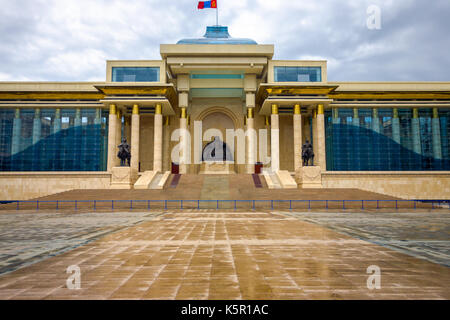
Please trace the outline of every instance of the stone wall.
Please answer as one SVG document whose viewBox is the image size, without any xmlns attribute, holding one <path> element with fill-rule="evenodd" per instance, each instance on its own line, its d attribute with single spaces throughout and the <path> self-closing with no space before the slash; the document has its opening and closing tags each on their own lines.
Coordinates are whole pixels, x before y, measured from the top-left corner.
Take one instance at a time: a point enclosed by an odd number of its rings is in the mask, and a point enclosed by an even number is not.
<svg viewBox="0 0 450 320">
<path fill-rule="evenodd" d="M 110 183 L 111 175 L 105 172 L 92 173 L 80 172 L 59 172 L 55 173 L 49 172 L 29 172 L 31 173 L 0 172 L 0 200 L 27 200 L 48 195 L 76 189 L 109 189 Z"/>
<path fill-rule="evenodd" d="M 380 193 L 405 199 L 450 199 L 450 172 L 331 172 L 329 171 L 322 174 L 322 182 L 324 188 L 353 188 Z"/>
</svg>

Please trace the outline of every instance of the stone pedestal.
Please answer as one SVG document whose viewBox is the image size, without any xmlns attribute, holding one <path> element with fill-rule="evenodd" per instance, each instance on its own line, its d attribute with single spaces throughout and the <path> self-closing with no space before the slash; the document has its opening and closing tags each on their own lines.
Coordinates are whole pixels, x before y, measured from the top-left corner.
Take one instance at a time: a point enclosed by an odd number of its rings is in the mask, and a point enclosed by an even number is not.
<svg viewBox="0 0 450 320">
<path fill-rule="evenodd" d="M 112 168 L 111 177 L 111 183 L 110 188 L 113 189 L 132 189 L 133 186 L 137 179 L 137 171 L 132 169 L 131 167 L 114 167 Z"/>
<path fill-rule="evenodd" d="M 306 166 L 298 169 L 295 174 L 296 180 L 298 184 L 301 188 L 323 188 L 322 184 L 321 171 L 321 167 L 317 166 Z"/>
<path fill-rule="evenodd" d="M 200 174 L 235 174 L 234 165 L 234 163 L 230 161 L 218 162 L 210 162 L 206 161 L 201 163 Z"/>
</svg>

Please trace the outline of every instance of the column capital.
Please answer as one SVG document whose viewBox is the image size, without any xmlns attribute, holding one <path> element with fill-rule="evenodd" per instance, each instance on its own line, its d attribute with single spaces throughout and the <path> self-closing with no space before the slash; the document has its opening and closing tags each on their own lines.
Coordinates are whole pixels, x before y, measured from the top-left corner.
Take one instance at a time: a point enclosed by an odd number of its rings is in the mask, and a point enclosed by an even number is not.
<svg viewBox="0 0 450 320">
<path fill-rule="evenodd" d="M 165 126 L 169 126 L 170 124 L 170 117 L 168 116 L 167 115 L 164 119 L 164 124 Z"/>
<path fill-rule="evenodd" d="M 181 118 L 186 118 L 186 109 L 187 108 L 183 107 L 181 109 Z"/>
<path fill-rule="evenodd" d="M 270 126 L 270 120 L 269 116 L 265 116 L 265 124 L 266 126 Z"/>
<path fill-rule="evenodd" d="M 324 114 L 324 106 L 323 104 L 319 104 L 317 108 L 317 114 Z"/>
<path fill-rule="evenodd" d="M 158 103 L 157 105 L 156 103 L 155 110 L 155 114 L 162 114 L 162 105 Z"/>
<path fill-rule="evenodd" d="M 359 118 L 359 115 L 358 108 L 353 108 L 353 118 Z"/>
<path fill-rule="evenodd" d="M 393 118 L 399 118 L 398 109 L 399 108 L 393 108 Z"/>
<path fill-rule="evenodd" d="M 301 105 L 299 104 L 295 104 L 294 107 L 294 114 L 301 114 Z"/>
<path fill-rule="evenodd" d="M 135 115 L 139 115 L 140 113 L 140 108 L 138 104 L 134 104 L 132 110 L 132 114 Z"/>
<path fill-rule="evenodd" d="M 332 108 L 333 114 L 333 118 L 339 118 L 339 111 L 337 107 L 333 107 L 335 108 Z"/>
<path fill-rule="evenodd" d="M 20 108 L 16 108 L 15 111 L 15 118 L 18 119 L 20 118 L 20 110 L 21 112 Z"/>
<path fill-rule="evenodd" d="M 254 118 L 254 108 L 247 108 L 247 118 L 251 119 Z"/>
<path fill-rule="evenodd" d="M 433 118 L 439 118 L 439 115 L 438 108 L 434 107 L 436 108 L 433 108 Z"/>
<path fill-rule="evenodd" d="M 278 114 L 278 105 L 276 104 L 272 104 L 272 114 Z"/>
<path fill-rule="evenodd" d="M 419 118 L 419 115 L 418 108 L 413 108 L 413 118 Z"/>
<path fill-rule="evenodd" d="M 40 108 L 35 108 L 35 117 L 40 117 L 41 112 Z"/>
<path fill-rule="evenodd" d="M 378 118 L 378 108 L 373 108 L 373 118 Z"/>
<path fill-rule="evenodd" d="M 110 114 L 116 114 L 117 112 L 117 108 L 115 104 L 110 104 Z"/>
<path fill-rule="evenodd" d="M 122 113 L 120 109 L 118 109 L 116 113 L 117 113 L 117 118 L 120 120 L 122 117 Z"/>
</svg>

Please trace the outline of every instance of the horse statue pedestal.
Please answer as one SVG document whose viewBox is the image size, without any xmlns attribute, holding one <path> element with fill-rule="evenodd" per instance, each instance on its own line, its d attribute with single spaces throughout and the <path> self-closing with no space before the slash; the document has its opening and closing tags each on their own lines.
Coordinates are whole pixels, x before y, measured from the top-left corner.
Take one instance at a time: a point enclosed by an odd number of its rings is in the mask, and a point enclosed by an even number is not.
<svg viewBox="0 0 450 320">
<path fill-rule="evenodd" d="M 138 174 L 137 174 L 136 170 L 132 170 L 132 168 L 130 167 L 122 166 L 120 167 L 114 167 L 112 168 L 111 177 L 111 182 L 110 189 L 132 189 L 135 182 L 136 182 Z"/>
<path fill-rule="evenodd" d="M 232 161 L 203 161 L 201 164 L 200 170 L 199 174 L 235 174 L 234 166 L 234 162 Z"/>
<path fill-rule="evenodd" d="M 299 168 L 297 171 L 296 169 L 295 177 L 299 187 L 304 188 L 323 188 L 322 183 L 321 171 L 321 167 L 317 166 L 307 166 Z"/>
</svg>

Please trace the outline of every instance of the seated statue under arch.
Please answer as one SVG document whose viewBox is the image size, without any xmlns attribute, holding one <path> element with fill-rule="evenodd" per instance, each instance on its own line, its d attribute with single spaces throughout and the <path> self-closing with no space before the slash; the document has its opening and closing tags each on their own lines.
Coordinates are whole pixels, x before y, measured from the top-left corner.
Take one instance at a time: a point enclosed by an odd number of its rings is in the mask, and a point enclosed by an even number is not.
<svg viewBox="0 0 450 320">
<path fill-rule="evenodd" d="M 222 141 L 219 137 L 216 136 L 213 141 L 209 142 L 204 148 L 202 154 L 202 161 L 207 162 L 216 162 L 233 161 L 233 157 L 229 148 L 226 143 Z"/>
</svg>

